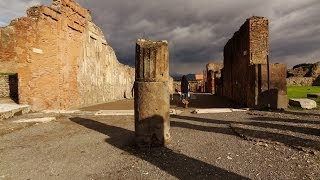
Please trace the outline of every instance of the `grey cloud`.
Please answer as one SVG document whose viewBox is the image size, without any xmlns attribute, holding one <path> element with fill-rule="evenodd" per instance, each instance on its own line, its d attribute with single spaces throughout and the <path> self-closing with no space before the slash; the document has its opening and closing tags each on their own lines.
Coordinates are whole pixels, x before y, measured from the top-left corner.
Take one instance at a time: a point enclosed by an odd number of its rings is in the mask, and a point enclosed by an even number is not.
<svg viewBox="0 0 320 180">
<path fill-rule="evenodd" d="M 115 50 L 120 61 L 127 64 L 134 65 L 134 52 L 135 40 L 142 37 L 153 39 L 168 39 L 170 48 L 170 56 L 171 72 L 186 73 L 200 73 L 206 63 L 223 60 L 222 50 L 225 44 L 239 28 L 247 18 L 254 15 L 267 17 L 270 21 L 271 62 L 282 62 L 286 63 L 290 66 L 300 62 L 308 62 L 320 60 L 320 25 L 320 10 L 320 0 L 306 0 L 302 1 L 292 0 L 240 0 L 159 0 L 76 0 L 82 5 L 91 10 L 94 20 L 103 30 L 108 41 Z M 16 7 L 11 6 L 10 10 L 14 12 L 18 12 Z M 13 2 L 27 2 L 20 0 L 13 0 Z M 48 3 L 48 0 L 41 1 Z"/>
<path fill-rule="evenodd" d="M 119 59 L 132 65 L 134 61 L 134 43 L 136 38 L 143 37 L 154 39 L 165 39 L 169 40 L 170 46 L 170 56 L 171 70 L 182 73 L 193 72 L 201 72 L 207 62 L 218 61 L 222 61 L 223 57 L 222 55 L 223 47 L 227 41 L 248 17 L 255 15 L 269 17 L 270 24 L 271 61 L 288 63 L 289 66 L 300 62 L 320 60 L 320 56 L 315 52 L 320 49 L 319 44 L 320 40 L 319 35 L 319 16 L 320 2 L 316 0 L 297 1 L 293 0 L 286 0 L 282 1 L 274 0 L 266 1 L 258 0 L 254 1 L 250 0 L 236 1 L 214 0 L 200 0 L 196 1 L 188 0 L 163 0 L 159 1 L 141 0 L 126 1 L 116 0 L 103 1 L 101 0 L 79 0 L 79 2 L 91 9 L 98 24 L 100 24 L 107 35 L 110 44 L 114 47 L 117 52 Z"/>
<path fill-rule="evenodd" d="M 32 6 L 41 4 L 45 4 L 45 5 L 49 4 L 50 1 L 48 0 L 1 0 L 0 3 L 0 26 L 4 26 L 9 24 L 11 20 L 23 16 L 25 16 L 26 9 Z"/>
</svg>

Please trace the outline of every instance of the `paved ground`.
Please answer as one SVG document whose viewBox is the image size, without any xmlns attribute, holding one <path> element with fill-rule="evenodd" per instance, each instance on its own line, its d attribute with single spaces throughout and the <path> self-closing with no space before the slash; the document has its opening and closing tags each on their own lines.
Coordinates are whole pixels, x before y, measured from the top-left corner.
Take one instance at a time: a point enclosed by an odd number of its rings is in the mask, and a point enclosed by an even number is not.
<svg viewBox="0 0 320 180">
<path fill-rule="evenodd" d="M 134 123 L 133 116 L 94 116 L 92 112 L 79 112 L 72 114 L 45 114 L 39 113 L 24 115 L 18 118 L 0 122 L 0 179 L 154 179 L 320 179 L 320 111 L 292 112 L 288 111 L 280 112 L 269 112 L 257 111 L 211 114 L 190 114 L 191 109 L 184 109 L 183 114 L 171 116 L 171 129 L 172 141 L 167 147 L 142 150 L 136 149 L 134 145 Z M 13 123 L 19 118 L 56 117 L 56 120 L 45 123 Z M 100 105 L 100 109 L 105 109 L 112 104 Z"/>
</svg>

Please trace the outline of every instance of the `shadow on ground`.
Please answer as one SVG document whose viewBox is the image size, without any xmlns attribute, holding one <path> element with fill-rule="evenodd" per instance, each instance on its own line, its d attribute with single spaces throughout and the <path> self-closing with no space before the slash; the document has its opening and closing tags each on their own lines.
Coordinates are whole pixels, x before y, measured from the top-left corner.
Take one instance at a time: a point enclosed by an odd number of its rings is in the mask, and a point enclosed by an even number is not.
<svg viewBox="0 0 320 180">
<path fill-rule="evenodd" d="M 319 113 L 311 113 L 310 110 L 301 110 L 301 112 L 294 111 L 290 111 L 284 110 L 286 111 L 279 111 L 279 113 L 287 114 L 291 115 L 304 116 L 316 116 L 320 117 L 320 112 L 320 111 L 318 111 Z"/>
<path fill-rule="evenodd" d="M 237 108 L 240 107 L 233 102 L 224 97 L 214 95 L 206 93 L 192 93 L 190 98 L 189 99 L 189 107 L 192 108 Z M 173 100 L 170 101 L 171 107 L 183 107 L 183 105 L 181 101 L 180 96 L 179 94 L 174 94 L 173 96 Z"/>
<path fill-rule="evenodd" d="M 218 133 L 230 135 L 237 135 L 244 136 L 247 138 L 254 138 L 267 141 L 278 142 L 294 148 L 309 148 L 314 149 L 320 151 L 320 141 L 314 140 L 319 138 L 310 139 L 298 137 L 297 134 L 293 135 L 291 133 L 301 133 L 307 135 L 316 136 L 320 136 L 320 129 L 316 128 L 299 126 L 294 126 L 286 124 L 275 124 L 261 121 L 265 121 L 295 122 L 297 121 L 287 119 L 277 118 L 272 118 L 258 117 L 252 118 L 248 121 L 241 122 L 237 121 L 218 120 L 195 117 L 174 115 L 173 118 L 184 120 L 216 124 L 223 124 L 230 125 L 234 132 L 230 131 L 230 128 L 226 127 L 220 127 L 204 126 L 192 124 L 187 122 L 175 121 L 171 121 L 171 126 L 185 128 L 193 129 L 202 131 Z M 288 134 L 276 133 L 265 130 L 265 128 L 277 130 L 281 130 L 284 132 L 289 132 Z M 310 121 L 306 120 L 304 121 L 300 120 L 301 123 L 320 123 L 317 121 Z M 250 126 L 255 127 L 254 131 Z M 264 128 L 260 130 L 259 128 Z"/>
<path fill-rule="evenodd" d="M 72 121 L 85 127 L 104 134 L 110 137 L 106 139 L 106 142 L 113 146 L 117 148 L 125 151 L 156 166 L 162 170 L 172 175 L 179 179 L 249 179 L 237 174 L 198 160 L 177 152 L 165 147 L 159 148 L 153 148 L 151 152 L 151 150 L 140 150 L 136 149 L 133 142 L 135 137 L 134 132 L 123 128 L 109 125 L 96 121 L 90 119 L 78 118 L 71 118 L 71 122 Z"/>
</svg>

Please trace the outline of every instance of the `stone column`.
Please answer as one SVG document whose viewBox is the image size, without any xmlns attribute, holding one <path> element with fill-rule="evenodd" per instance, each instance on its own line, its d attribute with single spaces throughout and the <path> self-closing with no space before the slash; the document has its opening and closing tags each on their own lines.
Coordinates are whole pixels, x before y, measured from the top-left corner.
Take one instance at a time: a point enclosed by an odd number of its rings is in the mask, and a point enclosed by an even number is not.
<svg viewBox="0 0 320 180">
<path fill-rule="evenodd" d="M 141 147 L 162 146 L 166 144 L 170 139 L 170 135 L 169 131 L 170 127 L 170 123 L 169 110 L 170 106 L 169 91 L 169 82 L 168 41 L 154 41 L 142 39 L 138 39 L 136 45 L 135 77 L 134 94 L 135 124 L 135 133 L 137 145 Z"/>
</svg>

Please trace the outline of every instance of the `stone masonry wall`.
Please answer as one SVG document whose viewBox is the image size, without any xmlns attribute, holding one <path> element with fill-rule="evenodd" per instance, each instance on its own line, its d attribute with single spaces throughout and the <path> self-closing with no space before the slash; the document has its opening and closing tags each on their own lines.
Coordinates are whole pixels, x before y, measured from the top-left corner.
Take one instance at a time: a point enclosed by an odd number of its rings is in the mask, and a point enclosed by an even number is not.
<svg viewBox="0 0 320 180">
<path fill-rule="evenodd" d="M 269 64 L 269 59 L 268 20 L 263 17 L 252 17 L 247 20 L 227 43 L 224 48 L 224 67 L 222 71 L 222 95 L 226 96 L 241 105 L 251 107 L 261 107 L 284 108 L 287 106 L 286 101 L 287 100 L 286 93 L 286 83 L 285 79 L 286 75 L 286 66 L 281 64 Z M 269 99 L 275 99 L 271 103 Z"/>
<path fill-rule="evenodd" d="M 198 91 L 200 84 L 198 81 L 188 81 L 189 83 L 189 89 L 190 87 L 189 91 L 192 92 L 198 92 Z M 176 91 L 181 92 L 181 81 L 173 81 L 173 89 Z"/>
<path fill-rule="evenodd" d="M 216 92 L 216 81 L 221 78 L 221 69 L 223 68 L 223 64 L 219 63 L 209 63 L 206 65 L 205 76 L 203 77 L 207 77 L 205 79 L 205 87 L 206 91 L 205 92 L 211 93 L 215 94 Z"/>
<path fill-rule="evenodd" d="M 7 97 L 11 96 L 10 95 L 9 80 L 9 76 L 7 75 L 0 75 L 0 98 Z"/>
<path fill-rule="evenodd" d="M 315 78 L 311 77 L 290 77 L 286 79 L 288 87 L 289 86 L 312 86 L 315 80 Z"/>
<path fill-rule="evenodd" d="M 224 52 L 223 85 L 223 95 L 231 99 L 232 99 L 240 104 L 246 104 L 247 100 L 247 92 L 249 87 L 247 79 L 249 76 L 249 66 L 251 61 L 250 40 L 250 31 L 251 21 L 252 20 L 248 19 L 227 43 L 224 48 Z"/>
<path fill-rule="evenodd" d="M 10 25 L 1 29 L 0 58 L 0 63 L 3 70 L 18 73 L 19 81 L 19 95 L 20 103 L 32 105 L 33 110 L 52 109 L 68 109 L 121 99 L 125 97 L 131 97 L 131 91 L 133 84 L 134 76 L 134 72 L 133 68 L 120 64 L 117 59 L 112 49 L 107 43 L 101 30 L 92 22 L 92 18 L 88 11 L 80 6 L 72 0 L 53 0 L 53 4 L 49 7 L 43 6 L 38 6 L 28 9 L 27 13 L 27 17 L 20 18 L 12 21 Z"/>
</svg>

